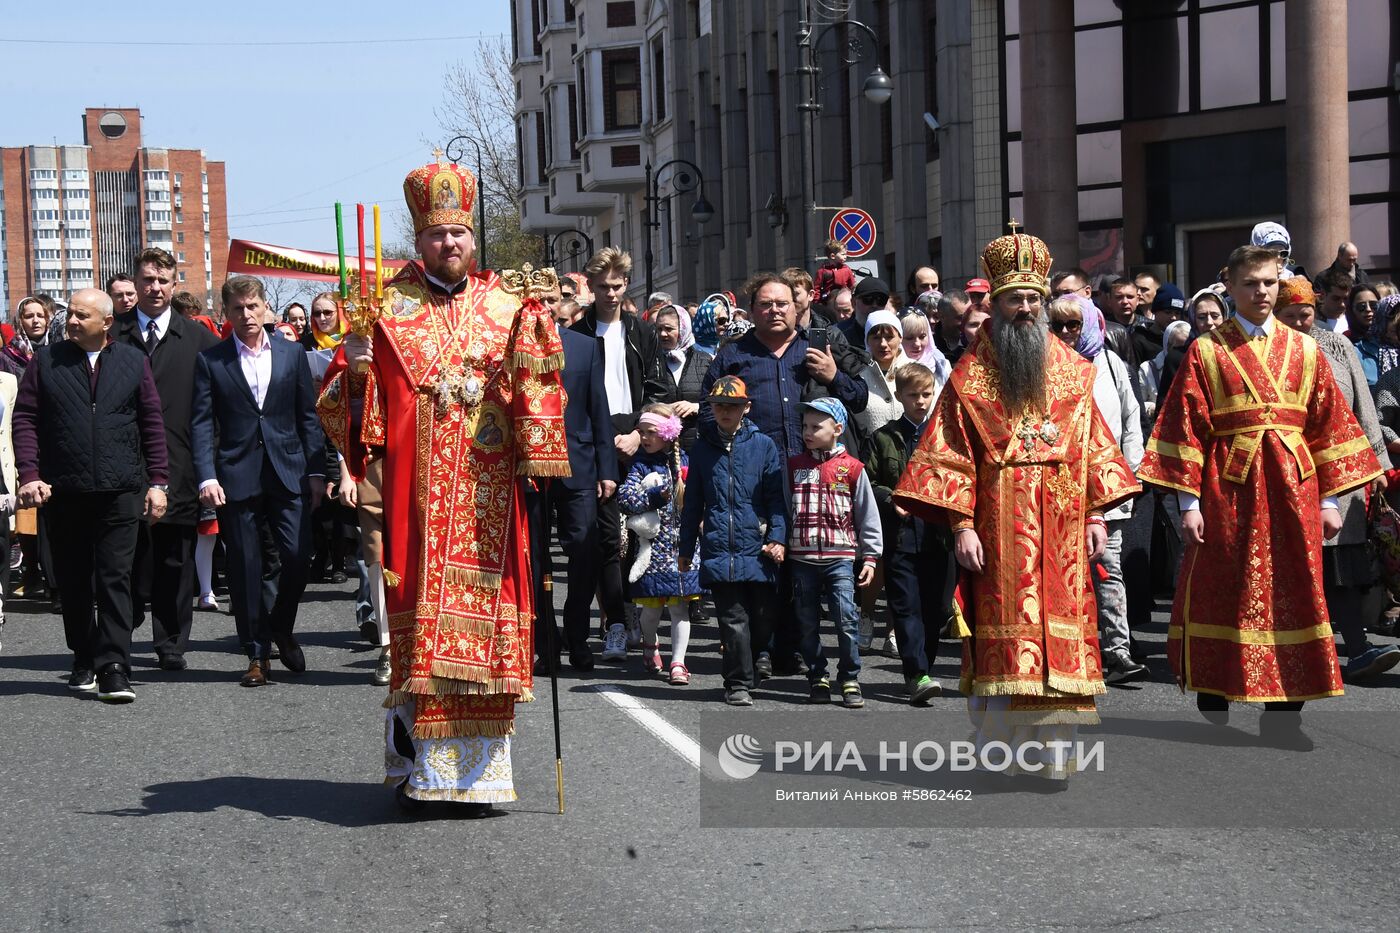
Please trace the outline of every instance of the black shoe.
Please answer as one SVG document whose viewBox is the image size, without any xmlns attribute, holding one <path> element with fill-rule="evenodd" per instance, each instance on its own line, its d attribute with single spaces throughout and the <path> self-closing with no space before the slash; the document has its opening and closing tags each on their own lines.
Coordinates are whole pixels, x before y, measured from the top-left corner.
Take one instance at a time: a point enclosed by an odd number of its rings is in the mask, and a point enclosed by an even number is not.
<svg viewBox="0 0 1400 933">
<path fill-rule="evenodd" d="M 97 682 L 93 670 L 85 668 L 74 668 L 68 680 L 68 689 L 77 692 L 92 692 L 97 690 Z"/>
<path fill-rule="evenodd" d="M 372 645 L 379 646 L 379 633 L 377 623 L 372 619 L 367 619 L 359 623 L 358 630 L 361 638 Z"/>
<path fill-rule="evenodd" d="M 1147 679 L 1150 675 L 1149 669 L 1126 654 L 1110 654 L 1104 659 L 1103 672 L 1104 681 L 1109 684 L 1122 684 Z"/>
<path fill-rule="evenodd" d="M 571 668 L 580 672 L 588 672 L 593 670 L 595 665 L 594 658 L 591 649 L 585 648 L 583 650 L 575 652 L 570 652 L 569 663 Z"/>
<path fill-rule="evenodd" d="M 464 819 L 480 819 L 489 817 L 493 811 L 493 805 L 490 803 L 463 803 L 461 812 Z"/>
<path fill-rule="evenodd" d="M 406 792 L 406 781 L 397 786 L 395 790 L 395 799 L 397 804 L 402 811 L 406 813 L 419 813 L 427 806 L 427 802 L 410 797 Z"/>
<path fill-rule="evenodd" d="M 1298 751 L 1311 751 L 1315 744 L 1301 729 L 1301 712 L 1266 710 L 1261 714 L 1260 729 L 1260 742 L 1275 748 Z"/>
<path fill-rule="evenodd" d="M 1208 722 L 1214 725 L 1222 726 L 1227 724 L 1229 715 L 1228 708 L 1228 701 L 1223 697 L 1217 695 L 1198 692 L 1195 697 L 1198 710 Z"/>
<path fill-rule="evenodd" d="M 559 672 L 561 666 L 558 658 L 550 659 L 546 657 L 541 657 L 536 659 L 533 670 L 534 676 L 539 677 L 546 677 Z"/>
<path fill-rule="evenodd" d="M 168 671 L 182 671 L 187 669 L 187 662 L 183 655 L 171 654 L 161 655 L 159 662 L 159 666 L 161 670 Z"/>
<path fill-rule="evenodd" d="M 337 570 L 330 575 L 330 582 L 337 585 L 346 583 L 348 579 L 346 574 L 344 572 Z"/>
<path fill-rule="evenodd" d="M 831 689 L 830 684 L 827 678 L 823 677 L 811 682 L 809 690 L 809 702 L 816 704 L 831 703 Z"/>
<path fill-rule="evenodd" d="M 98 697 L 103 702 L 114 704 L 130 703 L 137 697 L 131 687 L 127 676 L 118 663 L 112 662 L 106 666 L 98 677 L 97 685 Z"/>
<path fill-rule="evenodd" d="M 752 697 L 749 690 L 743 687 L 735 687 L 726 689 L 725 701 L 729 706 L 750 707 L 754 705 Z"/>
<path fill-rule="evenodd" d="M 290 634 L 276 641 L 280 651 L 280 662 L 290 671 L 298 674 L 306 672 L 306 661 L 301 647 Z"/>
<path fill-rule="evenodd" d="M 773 677 L 773 666 L 769 654 L 765 652 L 760 654 L 754 664 L 755 681 L 761 681 Z"/>
</svg>

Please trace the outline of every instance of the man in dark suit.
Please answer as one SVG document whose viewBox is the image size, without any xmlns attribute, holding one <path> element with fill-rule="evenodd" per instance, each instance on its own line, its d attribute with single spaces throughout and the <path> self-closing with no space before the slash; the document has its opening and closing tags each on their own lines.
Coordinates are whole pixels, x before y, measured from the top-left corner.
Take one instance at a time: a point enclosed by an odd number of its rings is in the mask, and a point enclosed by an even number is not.
<svg viewBox="0 0 1400 933">
<path fill-rule="evenodd" d="M 20 507 L 43 506 L 52 538 L 67 643 L 75 658 L 68 688 L 80 692 L 96 691 L 100 700 L 112 703 L 130 702 L 136 698 L 128 679 L 132 622 L 131 575 L 138 528 L 143 516 L 156 521 L 166 509 L 167 457 L 158 395 L 147 358 L 138 350 L 106 339 L 113 322 L 111 298 L 97 289 L 83 289 L 72 296 L 66 323 L 67 339 L 41 349 L 30 362 L 20 386 L 13 419 L 14 444 L 18 466 Z"/>
<path fill-rule="evenodd" d="M 557 667 L 561 645 L 554 619 L 552 595 L 544 586 L 545 575 L 550 573 L 551 516 L 556 524 L 559 543 L 568 561 L 568 593 L 564 609 L 564 627 L 571 665 L 575 670 L 590 671 L 595 663 L 588 643 L 589 621 L 601 565 L 598 534 L 598 502 L 614 497 L 618 478 L 617 458 L 601 363 L 595 341 L 566 329 L 559 331 L 566 361 L 560 378 L 567 396 L 564 412 L 571 476 L 551 480 L 540 488 L 528 487 L 527 500 L 537 611 L 539 673 L 547 673 L 549 664 Z"/>
<path fill-rule="evenodd" d="M 284 665 L 296 674 L 305 671 L 305 657 L 293 635 L 296 611 L 306 585 L 311 513 L 324 493 L 325 440 L 315 408 L 316 394 L 304 351 L 298 344 L 273 337 L 262 327 L 267 310 L 262 282 L 250 276 L 234 276 L 223 285 L 222 296 L 226 317 L 234 325 L 231 337 L 199 355 L 196 367 L 192 432 L 201 503 L 218 510 L 227 552 L 231 607 L 241 639 L 250 645 L 250 663 L 240 682 L 249 687 L 267 684 L 269 657 L 275 642 Z M 259 525 L 264 523 L 275 539 L 281 567 L 276 599 L 269 614 L 261 600 L 263 562 Z"/>
<path fill-rule="evenodd" d="M 195 364 L 198 354 L 218 342 L 208 329 L 171 310 L 171 298 L 177 270 L 174 257 L 163 249 L 151 248 L 138 255 L 135 265 L 137 308 L 116 317 L 113 340 L 140 349 L 149 359 L 162 406 L 170 475 L 169 507 L 163 519 L 155 524 L 142 523 L 138 533 L 132 582 L 133 624 L 139 627 L 148 604 L 152 615 L 152 641 L 162 669 L 176 671 L 186 668 L 184 656 L 193 621 L 194 582 L 194 550 L 199 510 L 191 447 L 190 426 Z"/>
</svg>

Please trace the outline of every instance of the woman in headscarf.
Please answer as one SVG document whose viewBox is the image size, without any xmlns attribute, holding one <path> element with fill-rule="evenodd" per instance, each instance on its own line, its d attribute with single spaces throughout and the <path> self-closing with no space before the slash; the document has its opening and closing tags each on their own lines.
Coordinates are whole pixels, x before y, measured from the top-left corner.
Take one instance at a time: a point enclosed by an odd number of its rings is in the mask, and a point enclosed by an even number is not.
<svg viewBox="0 0 1400 933">
<path fill-rule="evenodd" d="M 951 373 L 951 365 L 932 340 L 932 329 L 926 314 L 916 311 L 907 314 L 901 319 L 902 339 L 902 346 L 905 357 L 910 361 L 918 362 L 930 369 L 934 373 L 935 383 L 935 399 Z M 935 292 L 927 292 L 920 296 L 919 304 L 922 309 L 925 297 Z"/>
<path fill-rule="evenodd" d="M 1178 320 L 1169 324 L 1163 332 L 1162 339 L 1162 350 L 1151 359 L 1141 364 L 1139 371 L 1140 376 L 1139 381 L 1144 396 L 1143 403 L 1145 417 L 1150 420 L 1155 417 L 1162 375 L 1168 355 L 1172 350 L 1184 347 L 1191 339 L 1192 327 L 1187 321 Z"/>
<path fill-rule="evenodd" d="M 1341 633 L 1348 660 L 1342 674 L 1349 683 L 1374 676 L 1400 663 L 1400 646 L 1370 646 L 1366 634 L 1367 626 L 1377 623 L 1382 612 L 1384 591 L 1378 584 L 1379 572 L 1368 540 L 1367 495 L 1381 493 L 1385 480 L 1379 480 L 1372 487 L 1355 490 L 1337 497 L 1342 523 L 1341 531 L 1332 539 L 1322 541 L 1324 594 L 1331 621 Z M 1313 337 L 1331 367 L 1339 393 L 1355 415 L 1384 470 L 1392 467 L 1383 431 L 1358 354 L 1347 336 L 1315 325 L 1315 294 L 1309 281 L 1297 276 L 1280 282 L 1275 316 L 1285 325 Z"/>
<path fill-rule="evenodd" d="M 1400 341 L 1396 335 L 1397 311 L 1400 307 L 1400 296 L 1379 297 L 1376 289 L 1370 285 L 1356 285 L 1350 293 L 1349 302 L 1353 309 L 1350 313 L 1355 320 L 1367 319 L 1369 323 L 1365 338 L 1357 342 L 1356 348 L 1369 384 L 1374 395 L 1381 377 L 1400 364 Z"/>
<path fill-rule="evenodd" d="M 36 349 L 49 343 L 49 326 L 54 310 L 53 302 L 45 296 L 31 297 L 21 299 L 14 316 L 15 336 L 0 352 L 0 369 L 13 375 L 18 379 L 22 376 Z"/>
<path fill-rule="evenodd" d="M 862 438 L 871 438 L 875 431 L 903 414 L 902 404 L 895 398 L 895 377 L 898 369 L 908 361 L 903 351 L 902 327 L 896 313 L 886 310 L 870 312 L 865 324 L 865 342 L 872 361 L 860 373 L 869 390 L 869 399 L 865 410 L 853 416 L 860 427 Z"/>
<path fill-rule="evenodd" d="M 689 314 L 679 304 L 664 305 L 655 313 L 653 322 L 668 374 L 680 400 L 671 404 L 672 413 L 682 419 L 682 430 L 678 442 L 682 450 L 688 454 L 697 436 L 699 404 L 704 397 L 701 386 L 705 374 L 714 356 L 698 348 L 694 338 Z"/>
</svg>

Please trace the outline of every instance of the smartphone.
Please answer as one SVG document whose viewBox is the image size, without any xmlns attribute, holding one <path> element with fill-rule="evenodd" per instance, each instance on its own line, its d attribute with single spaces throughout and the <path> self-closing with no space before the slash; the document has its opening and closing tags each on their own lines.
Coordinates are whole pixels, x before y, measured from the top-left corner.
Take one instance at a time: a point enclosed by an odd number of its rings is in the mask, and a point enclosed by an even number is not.
<svg viewBox="0 0 1400 933">
<path fill-rule="evenodd" d="M 809 344 L 810 348 L 820 350 L 823 352 L 829 352 L 829 338 L 826 328 L 816 328 L 809 330 L 808 335 Z"/>
</svg>

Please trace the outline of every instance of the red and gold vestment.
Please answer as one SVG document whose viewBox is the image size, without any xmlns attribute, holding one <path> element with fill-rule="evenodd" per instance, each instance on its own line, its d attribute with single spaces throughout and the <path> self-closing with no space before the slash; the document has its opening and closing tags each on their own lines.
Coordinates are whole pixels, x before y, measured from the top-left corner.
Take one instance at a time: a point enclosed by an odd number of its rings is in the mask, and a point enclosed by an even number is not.
<svg viewBox="0 0 1400 933">
<path fill-rule="evenodd" d="M 1182 688 L 1248 701 L 1297 701 L 1342 694 L 1342 684 L 1324 596 L 1321 565 L 1321 499 L 1359 486 L 1381 474 L 1380 466 L 1365 435 L 1339 393 L 1331 369 L 1313 339 L 1272 320 L 1267 334 L 1251 337 L 1236 319 L 1193 342 L 1164 400 L 1139 473 L 1143 481 L 1199 497 L 1205 544 L 1187 549 L 1176 592 L 1169 631 L 1168 656 Z"/>
</svg>

